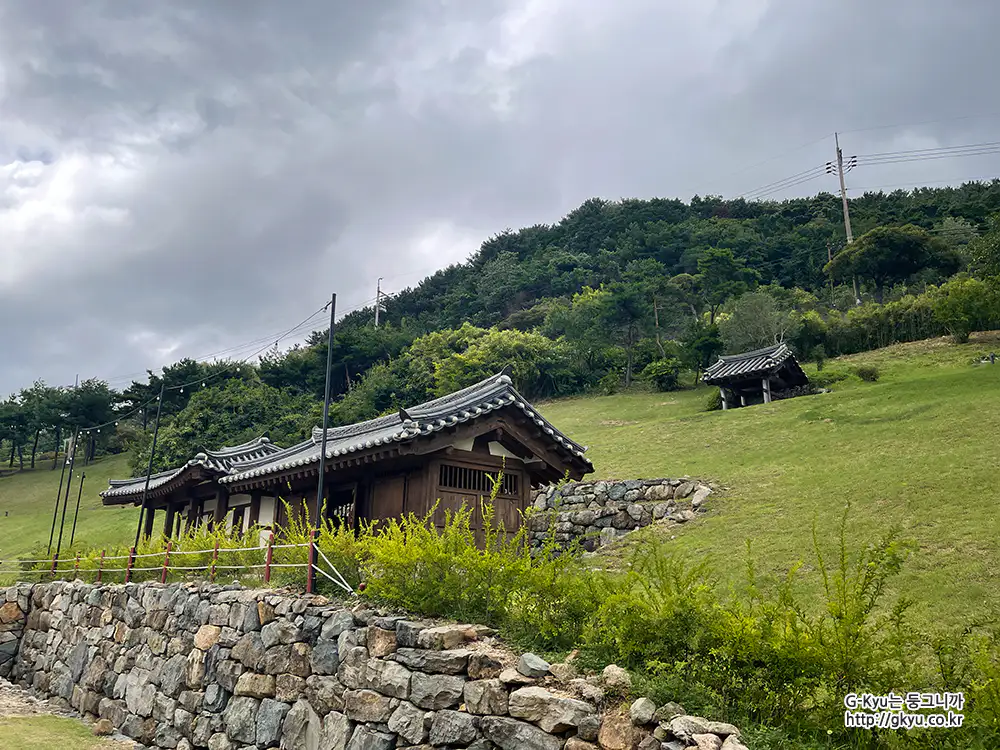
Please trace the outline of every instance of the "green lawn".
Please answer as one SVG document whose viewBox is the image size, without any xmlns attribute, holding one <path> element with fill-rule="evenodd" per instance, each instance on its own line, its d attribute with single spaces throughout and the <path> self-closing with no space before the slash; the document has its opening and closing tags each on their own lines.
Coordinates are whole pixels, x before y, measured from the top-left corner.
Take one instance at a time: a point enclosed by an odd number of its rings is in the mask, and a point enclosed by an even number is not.
<svg viewBox="0 0 1000 750">
<path fill-rule="evenodd" d="M 808 593 L 818 592 L 820 583 L 812 547 L 812 524 L 817 523 L 822 546 L 832 555 L 845 502 L 852 502 L 849 541 L 859 548 L 895 523 L 919 545 L 895 587 L 919 600 L 914 615 L 924 622 L 949 622 L 975 615 L 987 604 L 1000 604 L 1000 476 L 1000 365 L 972 365 L 974 357 L 1000 348 L 1000 334 L 981 334 L 968 345 L 956 346 L 943 339 L 896 346 L 827 363 L 827 368 L 842 368 L 862 363 L 876 364 L 882 373 L 878 383 L 837 383 L 829 393 L 725 412 L 701 412 L 709 390 L 569 399 L 542 405 L 543 414 L 586 446 L 600 478 L 702 477 L 731 488 L 708 502 L 709 513 L 697 522 L 671 531 L 677 548 L 705 561 L 725 579 L 738 583 L 745 570 L 745 541 L 751 540 L 762 570 L 778 573 L 803 560 L 803 586 Z"/>
<path fill-rule="evenodd" d="M 60 470 L 49 471 L 50 463 L 34 470 L 0 478 L 0 559 L 5 561 L 37 551 L 40 545 L 43 554 L 47 548 L 52 522 L 53 510 L 60 481 Z M 76 534 L 76 544 L 94 547 L 132 542 L 138 512 L 133 508 L 102 507 L 98 492 L 107 488 L 109 479 L 128 477 L 127 459 L 124 455 L 99 460 L 85 467 L 78 465 L 77 470 L 86 474 Z M 63 538 L 64 549 L 68 544 L 80 480 L 74 476 L 67 512 Z M 57 525 L 55 536 L 60 532 Z M 10 567 L 6 562 L 1 567 Z"/>
<path fill-rule="evenodd" d="M 88 726 L 77 720 L 46 715 L 29 716 L 0 717 L 0 750 L 124 750 L 132 745 L 93 736 L 92 731 Z"/>
</svg>

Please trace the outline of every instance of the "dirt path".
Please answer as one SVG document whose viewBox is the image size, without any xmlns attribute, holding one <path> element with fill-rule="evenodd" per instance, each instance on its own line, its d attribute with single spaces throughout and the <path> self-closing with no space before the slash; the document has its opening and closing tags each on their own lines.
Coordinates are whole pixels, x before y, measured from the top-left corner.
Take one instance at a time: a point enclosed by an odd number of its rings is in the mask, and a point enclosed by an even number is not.
<svg viewBox="0 0 1000 750">
<path fill-rule="evenodd" d="M 0 679 L 0 716 L 8 717 L 21 716 L 31 716 L 45 714 L 67 717 L 74 717 L 71 713 L 61 710 L 49 705 L 47 701 L 39 700 L 21 688 L 12 684 L 6 680 Z"/>
</svg>

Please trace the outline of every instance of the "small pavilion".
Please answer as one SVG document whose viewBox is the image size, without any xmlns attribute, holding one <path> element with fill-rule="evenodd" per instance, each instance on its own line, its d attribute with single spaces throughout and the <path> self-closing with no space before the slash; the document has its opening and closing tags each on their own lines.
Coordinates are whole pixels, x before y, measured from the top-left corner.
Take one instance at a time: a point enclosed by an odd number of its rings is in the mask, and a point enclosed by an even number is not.
<svg viewBox="0 0 1000 750">
<path fill-rule="evenodd" d="M 443 527 L 447 513 L 467 507 L 471 514 L 470 524 L 480 540 L 485 535 L 481 499 L 490 495 L 496 478 L 502 475 L 493 513 L 509 535 L 517 532 L 531 496 L 531 489 L 565 478 L 579 480 L 594 470 L 583 447 L 561 433 L 518 393 L 505 371 L 462 390 L 370 420 L 328 429 L 325 459 L 321 460 L 323 430 L 316 427 L 305 441 L 282 449 L 261 438 L 239 446 L 201 453 L 182 467 L 151 476 L 144 533 L 152 535 L 154 510 L 165 510 L 164 534 L 177 533 L 182 515 L 188 519 L 187 528 L 205 522 L 245 530 L 257 525 L 265 529 L 283 528 L 294 522 L 310 524 L 314 521 L 319 470 L 324 470 L 323 519 L 357 529 L 361 523 L 383 521 L 412 513 L 422 517 L 434 510 L 433 523 Z M 145 477 L 113 482 L 102 494 L 104 504 L 141 504 Z"/>
<path fill-rule="evenodd" d="M 719 386 L 724 411 L 731 406 L 745 406 L 755 403 L 771 403 L 772 396 L 808 384 L 808 379 L 788 346 L 783 342 L 771 346 L 739 354 L 723 356 L 706 370 L 702 379 L 705 384 Z"/>
</svg>

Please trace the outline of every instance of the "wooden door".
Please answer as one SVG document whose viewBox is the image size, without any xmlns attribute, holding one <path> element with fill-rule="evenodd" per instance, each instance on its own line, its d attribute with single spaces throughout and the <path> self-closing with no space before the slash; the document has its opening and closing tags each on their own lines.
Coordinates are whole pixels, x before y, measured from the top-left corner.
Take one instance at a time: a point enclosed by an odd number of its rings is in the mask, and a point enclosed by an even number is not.
<svg viewBox="0 0 1000 750">
<path fill-rule="evenodd" d="M 378 478 L 372 484 L 368 514 L 370 520 L 377 522 L 393 518 L 399 518 L 403 512 L 406 489 L 406 478 L 404 474 L 395 476 Z"/>
</svg>

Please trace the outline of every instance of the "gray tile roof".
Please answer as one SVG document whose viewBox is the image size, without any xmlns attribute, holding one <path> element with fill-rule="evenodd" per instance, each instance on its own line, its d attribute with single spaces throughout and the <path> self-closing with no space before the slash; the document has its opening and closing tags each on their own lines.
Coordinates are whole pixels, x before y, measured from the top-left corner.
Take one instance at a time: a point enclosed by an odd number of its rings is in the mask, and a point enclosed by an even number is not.
<svg viewBox="0 0 1000 750">
<path fill-rule="evenodd" d="M 459 391 L 399 412 L 356 424 L 327 429 L 327 459 L 343 456 L 380 446 L 397 445 L 430 435 L 447 427 L 470 421 L 509 406 L 518 409 L 531 419 L 548 438 L 588 465 L 593 466 L 584 456 L 585 448 L 566 437 L 537 413 L 534 409 L 515 389 L 509 376 L 501 373 Z M 227 484 L 280 472 L 319 462 L 323 429 L 315 427 L 310 438 L 296 445 L 268 456 L 235 464 L 229 474 L 220 478 L 220 482 Z"/>
<path fill-rule="evenodd" d="M 242 444 L 199 453 L 193 459 L 178 467 L 150 475 L 149 480 L 149 490 L 151 491 L 167 484 L 193 468 L 200 467 L 217 474 L 229 473 L 234 463 L 250 460 L 260 459 L 283 450 L 271 443 L 267 437 L 260 437 Z M 109 488 L 100 493 L 102 498 L 123 498 L 142 494 L 146 483 L 146 475 L 134 478 L 109 481 Z"/>
<path fill-rule="evenodd" d="M 793 354 L 784 342 L 775 345 L 756 350 L 735 355 L 723 356 L 706 370 L 703 376 L 703 381 L 710 384 L 718 381 L 744 377 L 748 378 L 774 371 L 791 358 L 794 362 Z"/>
</svg>

